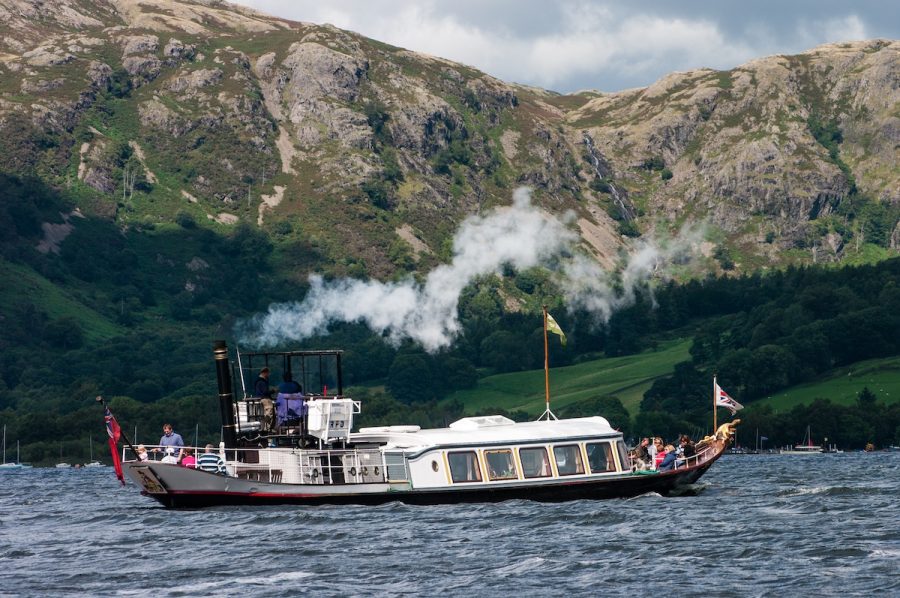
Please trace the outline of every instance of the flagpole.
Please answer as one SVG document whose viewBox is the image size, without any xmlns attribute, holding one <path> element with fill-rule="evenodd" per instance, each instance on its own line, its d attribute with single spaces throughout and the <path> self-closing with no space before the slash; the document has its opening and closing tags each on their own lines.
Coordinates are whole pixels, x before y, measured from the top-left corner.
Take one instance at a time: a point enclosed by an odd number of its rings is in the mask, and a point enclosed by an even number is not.
<svg viewBox="0 0 900 598">
<path fill-rule="evenodd" d="M 545 374 L 545 413 L 549 421 L 551 413 L 550 410 L 549 375 L 549 357 L 548 342 L 547 319 L 547 306 L 543 304 L 543 332 L 545 356 L 544 364 Z"/>
<path fill-rule="evenodd" d="M 125 444 L 132 450 L 133 454 L 137 457 L 138 453 L 134 446 L 131 443 L 124 431 L 120 425 L 120 435 Z M 102 396 L 97 396 L 95 400 L 98 402 L 106 409 L 108 408 Z"/>
<path fill-rule="evenodd" d="M 715 436 L 717 428 L 717 405 L 716 401 L 717 397 L 717 379 L 715 373 L 714 375 L 713 400 L 713 433 Z"/>
</svg>

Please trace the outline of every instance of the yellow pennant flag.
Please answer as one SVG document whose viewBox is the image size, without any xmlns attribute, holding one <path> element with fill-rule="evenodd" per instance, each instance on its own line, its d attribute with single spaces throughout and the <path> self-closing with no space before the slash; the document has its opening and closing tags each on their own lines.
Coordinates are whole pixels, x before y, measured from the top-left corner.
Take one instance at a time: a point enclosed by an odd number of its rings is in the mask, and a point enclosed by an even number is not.
<svg viewBox="0 0 900 598">
<path fill-rule="evenodd" d="M 567 341 L 565 333 L 563 332 L 561 328 L 552 316 L 547 312 L 547 329 L 548 331 L 558 335 L 560 338 L 562 346 L 565 346 Z"/>
</svg>

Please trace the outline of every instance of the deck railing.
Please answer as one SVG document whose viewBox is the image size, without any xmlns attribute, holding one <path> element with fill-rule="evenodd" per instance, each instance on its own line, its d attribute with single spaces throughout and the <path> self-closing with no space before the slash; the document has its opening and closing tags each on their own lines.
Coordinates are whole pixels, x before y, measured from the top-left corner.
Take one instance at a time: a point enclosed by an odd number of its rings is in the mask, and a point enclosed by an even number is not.
<svg viewBox="0 0 900 598">
<path fill-rule="evenodd" d="M 712 444 L 705 444 L 693 455 L 689 457 L 680 456 L 675 459 L 673 470 L 684 469 L 696 466 L 710 459 L 715 453 L 715 446 Z M 644 471 L 658 471 L 656 463 Z M 634 464 L 634 459 L 630 458 L 632 464 Z"/>
<path fill-rule="evenodd" d="M 386 454 L 377 449 L 351 449 L 317 450 L 289 448 L 225 448 L 220 446 L 214 449 L 214 453 L 223 458 L 229 476 L 273 483 L 283 482 L 321 484 L 404 483 L 409 481 L 408 463 L 402 453 Z M 161 461 L 167 448 L 155 445 L 145 445 L 149 461 Z M 128 447 L 123 447 L 122 460 L 136 460 L 136 456 Z M 191 450 L 196 458 L 205 452 L 205 447 L 181 447 Z M 183 453 L 175 452 L 179 460 L 178 466 L 183 466 L 180 458 Z M 192 467 L 199 468 L 196 462 Z"/>
</svg>

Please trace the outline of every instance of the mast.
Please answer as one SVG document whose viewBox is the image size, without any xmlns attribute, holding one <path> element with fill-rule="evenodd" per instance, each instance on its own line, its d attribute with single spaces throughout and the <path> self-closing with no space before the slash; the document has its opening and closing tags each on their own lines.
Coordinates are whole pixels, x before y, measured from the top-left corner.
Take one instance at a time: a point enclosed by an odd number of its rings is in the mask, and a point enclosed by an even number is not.
<svg viewBox="0 0 900 598">
<path fill-rule="evenodd" d="M 4 425 L 3 430 L 3 463 L 5 466 L 6 462 L 6 425 Z"/>
</svg>

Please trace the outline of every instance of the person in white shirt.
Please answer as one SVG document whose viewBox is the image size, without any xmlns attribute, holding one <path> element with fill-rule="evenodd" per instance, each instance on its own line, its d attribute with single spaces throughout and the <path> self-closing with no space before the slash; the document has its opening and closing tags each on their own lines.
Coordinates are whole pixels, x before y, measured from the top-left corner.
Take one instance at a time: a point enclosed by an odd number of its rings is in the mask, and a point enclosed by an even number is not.
<svg viewBox="0 0 900 598">
<path fill-rule="evenodd" d="M 166 447 L 166 453 L 165 457 L 161 461 L 161 463 L 174 464 L 178 465 L 178 459 L 175 453 L 175 449 L 172 447 Z"/>
</svg>

